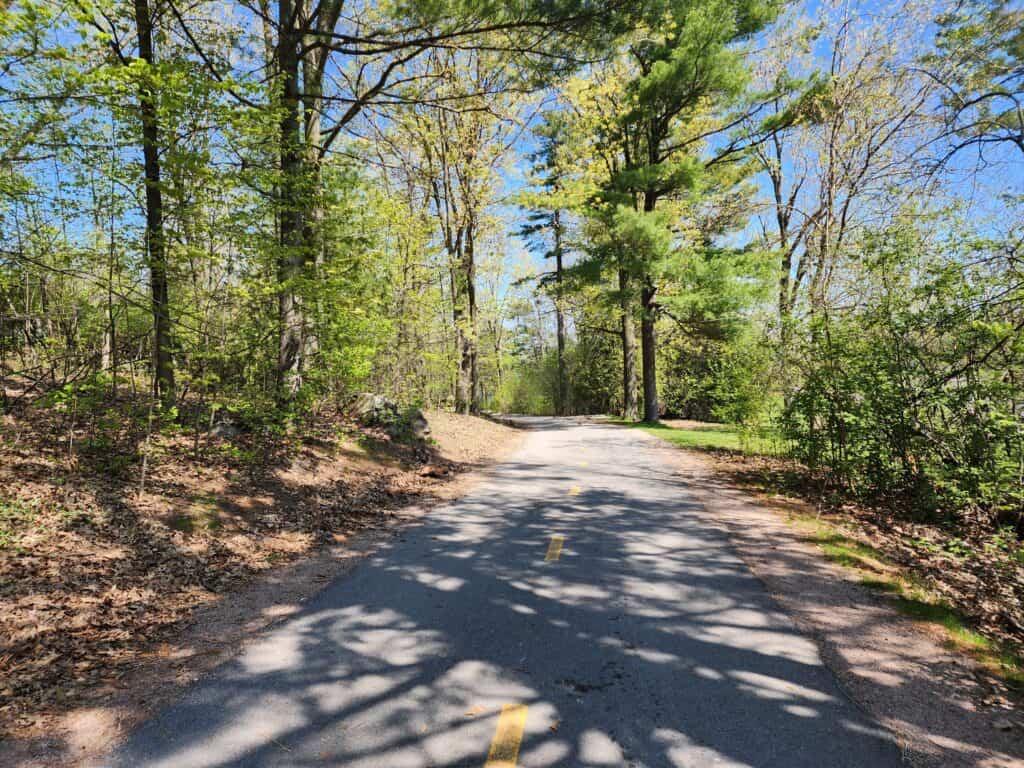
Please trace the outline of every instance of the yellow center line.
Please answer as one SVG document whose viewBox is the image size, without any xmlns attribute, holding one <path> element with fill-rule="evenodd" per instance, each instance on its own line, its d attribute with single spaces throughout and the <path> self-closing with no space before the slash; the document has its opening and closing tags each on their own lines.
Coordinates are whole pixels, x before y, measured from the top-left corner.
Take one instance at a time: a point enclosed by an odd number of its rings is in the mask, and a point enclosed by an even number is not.
<svg viewBox="0 0 1024 768">
<path fill-rule="evenodd" d="M 545 557 L 545 561 L 549 562 L 558 560 L 560 556 L 565 539 L 564 535 L 552 535 L 548 549 Z"/>
<path fill-rule="evenodd" d="M 522 704 L 506 704 L 502 708 L 497 727 L 484 768 L 516 768 L 519 750 L 523 735 L 529 706 Z"/>
<path fill-rule="evenodd" d="M 589 466 L 589 462 L 585 461 L 584 461 L 580 463 L 580 467 L 583 468 L 585 468 Z"/>
<path fill-rule="evenodd" d="M 581 490 L 579 485 L 575 485 L 570 488 L 568 492 L 570 496 L 575 496 L 580 494 Z"/>
</svg>

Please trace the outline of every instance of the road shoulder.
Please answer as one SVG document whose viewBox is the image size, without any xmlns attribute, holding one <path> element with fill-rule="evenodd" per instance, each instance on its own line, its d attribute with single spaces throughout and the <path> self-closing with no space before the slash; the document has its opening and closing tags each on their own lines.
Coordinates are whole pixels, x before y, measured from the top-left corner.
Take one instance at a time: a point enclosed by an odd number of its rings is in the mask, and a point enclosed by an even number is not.
<svg viewBox="0 0 1024 768">
<path fill-rule="evenodd" d="M 682 450 L 659 441 L 668 460 L 703 505 L 711 521 L 724 527 L 741 557 L 768 588 L 774 598 L 819 645 L 822 656 L 852 700 L 869 715 L 897 735 L 912 765 L 928 768 L 977 766 L 987 768 L 1010 768 L 1024 761 L 1024 734 L 1004 710 L 983 707 L 985 670 L 973 660 L 946 647 L 939 635 L 900 614 L 824 558 L 820 550 L 787 523 L 781 511 L 730 484 L 698 452 Z"/>
</svg>

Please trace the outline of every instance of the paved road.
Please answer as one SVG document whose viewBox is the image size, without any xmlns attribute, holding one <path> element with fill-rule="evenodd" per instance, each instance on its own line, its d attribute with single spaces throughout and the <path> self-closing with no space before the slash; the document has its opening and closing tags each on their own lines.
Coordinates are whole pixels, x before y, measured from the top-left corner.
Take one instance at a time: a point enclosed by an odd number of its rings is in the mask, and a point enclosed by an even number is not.
<svg viewBox="0 0 1024 768">
<path fill-rule="evenodd" d="M 664 450 L 641 433 L 591 422 L 537 419 L 522 449 L 461 501 L 432 514 L 424 525 L 411 528 L 314 598 L 301 613 L 277 627 L 134 733 L 110 764 L 126 768 L 300 766 L 370 768 L 601 766 L 668 767 L 748 766 L 885 768 L 901 765 L 898 747 L 846 699 L 809 639 L 801 635 L 730 548 L 726 535 L 706 517 L 665 461 Z"/>
</svg>

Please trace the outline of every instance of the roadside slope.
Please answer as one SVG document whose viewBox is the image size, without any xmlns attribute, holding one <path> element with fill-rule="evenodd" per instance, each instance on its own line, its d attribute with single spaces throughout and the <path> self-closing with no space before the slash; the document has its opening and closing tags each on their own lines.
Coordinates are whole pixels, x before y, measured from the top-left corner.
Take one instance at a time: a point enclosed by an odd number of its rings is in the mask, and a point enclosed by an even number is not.
<svg viewBox="0 0 1024 768">
<path fill-rule="evenodd" d="M 157 437 L 144 492 L 139 492 L 136 473 L 119 475 L 45 447 L 45 434 L 31 435 L 14 419 L 6 423 L 0 478 L 6 509 L 24 509 L 26 513 L 4 519 L 9 540 L 0 549 L 0 735 L 0 763 L 50 766 L 96 753 L 143 713 L 234 652 L 251 633 L 297 610 L 303 601 L 388 536 L 396 526 L 430 506 L 463 494 L 473 480 L 468 472 L 494 463 L 521 442 L 521 431 L 473 417 L 430 412 L 431 443 L 394 445 L 382 434 L 348 425 L 320 430 L 268 464 L 247 464 L 231 458 L 247 444 L 216 440 L 198 457 L 173 438 Z"/>
</svg>

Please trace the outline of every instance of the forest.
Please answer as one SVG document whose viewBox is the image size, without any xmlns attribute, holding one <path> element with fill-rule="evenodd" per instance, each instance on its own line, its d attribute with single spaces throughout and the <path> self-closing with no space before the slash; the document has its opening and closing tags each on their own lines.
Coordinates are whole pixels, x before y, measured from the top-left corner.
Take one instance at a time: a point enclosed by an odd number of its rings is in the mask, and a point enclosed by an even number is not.
<svg viewBox="0 0 1024 768">
<path fill-rule="evenodd" d="M 625 425 L 698 422 L 738 434 L 737 452 L 778 458 L 815 488 L 882 510 L 886 520 L 926 521 L 962 538 L 978 535 L 1019 567 L 1024 536 L 1024 7 L 1011 0 L 72 0 L 0 0 L 0 413 L 4 450 L 68 484 L 82 472 L 144 492 L 163 458 L 178 452 L 200 467 L 223 460 L 240 468 L 280 458 L 315 435 L 333 433 L 355 399 L 368 392 L 395 405 L 385 418 L 405 424 L 419 412 L 603 416 Z M 0 493 L 0 549 L 24 551 L 37 503 L 8 476 Z M 1017 605 L 999 619 L 1006 637 L 1024 633 L 1020 568 L 997 586 Z M 59 525 L 77 525 L 69 491 L 46 481 L 63 505 Z"/>
<path fill-rule="evenodd" d="M 0 149 L 0 348 L 5 410 L 36 399 L 94 411 L 121 397 L 165 422 L 200 431 L 228 411 L 247 423 L 281 427 L 368 390 L 402 403 L 468 412 L 605 413 L 653 422 L 666 415 L 736 424 L 860 493 L 894 494 L 922 509 L 958 510 L 1020 529 L 1024 487 L 1022 237 L 1024 46 L 1020 9 L 1008 1 L 789 4 L 770 0 L 482 3 L 213 2 L 169 0 L 57 3 L 31 0 L 0 10 Z"/>
</svg>

